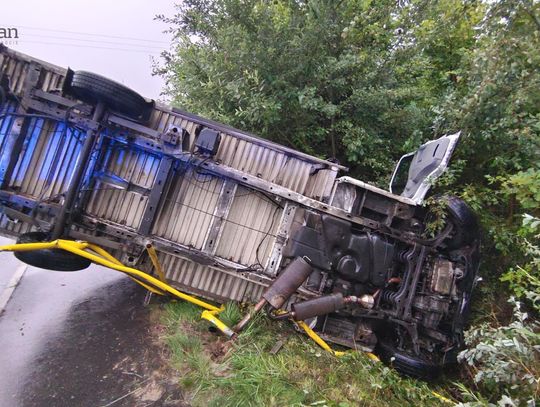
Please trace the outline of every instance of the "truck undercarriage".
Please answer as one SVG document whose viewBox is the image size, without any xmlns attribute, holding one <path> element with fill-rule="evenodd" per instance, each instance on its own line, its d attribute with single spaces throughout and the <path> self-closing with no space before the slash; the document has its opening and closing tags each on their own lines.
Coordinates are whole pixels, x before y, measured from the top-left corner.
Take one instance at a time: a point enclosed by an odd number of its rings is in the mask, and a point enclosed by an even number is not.
<svg viewBox="0 0 540 407">
<path fill-rule="evenodd" d="M 0 234 L 17 238 L 19 242 L 47 241 L 62 238 L 87 241 L 108 248 L 127 265 L 151 272 L 152 264 L 145 248 L 150 244 L 156 249 L 168 283 L 178 289 L 216 301 L 265 302 L 264 307 L 271 317 L 304 320 L 324 339 L 350 348 L 376 352 L 403 373 L 428 378 L 453 360 L 463 343 L 463 333 L 479 262 L 479 229 L 474 213 L 457 197 L 441 197 L 446 203 L 444 226 L 429 236 L 430 209 L 421 204 L 433 180 L 445 170 L 460 134 L 445 136 L 424 144 L 418 151 L 402 159 L 393 176 L 392 193 L 340 174 L 346 167 L 298 152 L 224 125 L 145 99 L 126 87 L 95 74 L 64 69 L 2 47 L 0 53 Z M 16 253 L 20 260 L 39 267 L 65 271 L 87 268 L 91 261 L 57 249 Z M 399 173 L 407 164 L 404 181 Z"/>
</svg>

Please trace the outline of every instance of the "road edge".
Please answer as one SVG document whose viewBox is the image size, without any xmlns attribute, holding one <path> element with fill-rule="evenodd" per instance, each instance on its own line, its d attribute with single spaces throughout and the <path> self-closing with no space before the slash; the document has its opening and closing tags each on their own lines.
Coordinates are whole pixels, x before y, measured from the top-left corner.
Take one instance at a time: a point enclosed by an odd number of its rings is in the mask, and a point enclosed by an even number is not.
<svg viewBox="0 0 540 407">
<path fill-rule="evenodd" d="M 16 288 L 20 282 L 28 266 L 25 264 L 20 264 L 4 289 L 0 295 L 0 317 L 4 311 Z"/>
</svg>

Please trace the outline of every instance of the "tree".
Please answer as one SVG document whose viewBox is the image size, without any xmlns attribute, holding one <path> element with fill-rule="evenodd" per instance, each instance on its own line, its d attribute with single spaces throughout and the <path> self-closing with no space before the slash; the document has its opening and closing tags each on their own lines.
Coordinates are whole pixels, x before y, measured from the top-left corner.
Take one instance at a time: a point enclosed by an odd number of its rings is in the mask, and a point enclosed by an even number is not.
<svg viewBox="0 0 540 407">
<path fill-rule="evenodd" d="M 463 65 L 457 72 L 458 82 L 456 88 L 439 104 L 440 115 L 435 125 L 442 130 L 462 129 L 467 135 L 458 151 L 458 158 L 465 162 L 463 174 L 455 181 L 459 188 L 483 218 L 483 222 L 498 250 L 506 254 L 506 261 L 498 261 L 499 267 L 508 267 L 509 263 L 520 262 L 524 251 L 518 249 L 519 239 L 516 233 L 520 227 L 522 214 L 531 212 L 538 217 L 540 204 L 540 192 L 540 177 L 538 177 L 540 159 L 540 29 L 538 17 L 538 5 L 529 0 L 511 1 L 503 0 L 490 5 L 478 29 L 477 46 L 470 52 Z"/>
<path fill-rule="evenodd" d="M 399 156 L 432 136 L 431 125 L 435 116 L 433 108 L 440 86 L 434 86 L 429 74 L 435 66 L 436 57 L 417 52 L 419 42 L 409 38 L 406 24 L 413 25 L 418 21 L 408 21 L 402 16 L 413 6 L 399 6 L 393 1 L 353 1 L 314 0 L 310 1 L 190 0 L 178 5 L 178 14 L 174 18 L 159 17 L 170 25 L 177 42 L 159 71 L 167 77 L 167 92 L 176 104 L 184 108 L 251 131 L 273 140 L 322 157 L 333 157 L 351 167 L 352 174 L 376 181 L 385 180 Z M 449 34 L 448 41 L 456 39 Z"/>
</svg>

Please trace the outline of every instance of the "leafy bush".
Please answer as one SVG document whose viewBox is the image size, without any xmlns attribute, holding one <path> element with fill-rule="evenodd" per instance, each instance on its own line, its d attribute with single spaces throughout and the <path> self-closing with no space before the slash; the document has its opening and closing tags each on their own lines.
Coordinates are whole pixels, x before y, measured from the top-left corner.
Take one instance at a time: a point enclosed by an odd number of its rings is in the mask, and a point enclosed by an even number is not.
<svg viewBox="0 0 540 407">
<path fill-rule="evenodd" d="M 536 242 L 540 237 L 540 219 L 527 214 L 523 218 L 523 225 L 519 232 L 521 236 L 523 248 L 527 261 L 524 265 L 518 265 L 512 268 L 500 278 L 501 280 L 507 282 L 514 293 L 519 298 L 526 298 L 537 313 L 540 313 L 540 249 Z M 532 242 L 526 237 L 532 234 Z"/>
<path fill-rule="evenodd" d="M 517 237 L 525 256 L 526 262 L 522 265 L 514 266 L 500 278 L 508 283 L 515 296 L 525 301 L 529 307 L 530 313 L 523 311 L 524 305 L 511 296 L 509 301 L 513 306 L 513 319 L 509 324 L 496 327 L 484 323 L 470 329 L 466 334 L 466 343 L 468 348 L 460 353 L 458 359 L 465 362 L 470 366 L 474 382 L 480 386 L 483 394 L 490 394 L 495 399 L 499 398 L 499 405 L 519 405 L 523 404 L 534 405 L 534 401 L 540 396 L 540 325 L 535 318 L 540 312 L 540 248 L 535 244 L 540 235 L 540 219 L 526 214 L 521 227 L 517 232 Z M 483 404 L 480 399 L 464 388 L 464 393 L 470 397 L 476 398 L 476 403 Z"/>
<path fill-rule="evenodd" d="M 520 303 L 511 297 L 509 301 L 514 307 L 513 321 L 508 325 L 496 327 L 492 327 L 485 323 L 471 329 L 466 334 L 466 341 L 468 348 L 459 354 L 458 359 L 467 363 L 472 369 L 474 382 L 480 385 L 484 390 L 483 394 L 491 394 L 496 399 L 512 400 L 517 403 L 533 403 L 540 395 L 540 333 L 538 332 L 540 325 L 529 317 L 527 313 L 522 311 Z"/>
</svg>

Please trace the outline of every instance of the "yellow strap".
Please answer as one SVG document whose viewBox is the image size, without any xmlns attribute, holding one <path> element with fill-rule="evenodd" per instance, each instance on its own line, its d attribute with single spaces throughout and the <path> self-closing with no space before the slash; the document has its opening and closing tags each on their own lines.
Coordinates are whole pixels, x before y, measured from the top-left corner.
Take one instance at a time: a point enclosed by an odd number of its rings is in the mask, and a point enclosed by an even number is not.
<svg viewBox="0 0 540 407">
<path fill-rule="evenodd" d="M 378 356 L 370 352 L 366 352 L 367 357 L 373 361 L 378 362 L 380 362 L 380 360 Z"/>
<path fill-rule="evenodd" d="M 165 295 L 166 293 L 147 284 L 131 276 L 127 276 L 136 283 L 142 286 L 149 291 L 155 294 L 160 295 Z"/>
<path fill-rule="evenodd" d="M 166 281 L 165 277 L 165 273 L 164 273 L 158 258 L 157 253 L 153 245 L 149 244 L 146 247 L 148 253 L 151 261 L 154 267 L 159 278 L 162 282 Z"/>
<path fill-rule="evenodd" d="M 217 315 L 224 310 L 224 306 L 218 307 L 210 304 L 190 295 L 181 292 L 169 285 L 165 281 L 165 277 L 155 251 L 153 247 L 147 248 L 152 261 L 159 277 L 159 280 L 152 276 L 139 270 L 125 266 L 117 259 L 100 247 L 92 243 L 59 239 L 51 242 L 16 244 L 0 246 L 0 251 L 28 251 L 48 249 L 62 249 L 88 259 L 93 262 L 112 269 L 125 273 L 134 281 L 155 294 L 162 295 L 169 293 L 176 297 L 199 306 L 205 309 L 200 317 L 209 321 L 228 337 L 233 337 L 235 333 L 227 325 L 217 318 Z M 91 250 L 93 253 L 85 250 Z"/>
<path fill-rule="evenodd" d="M 118 265 L 123 265 L 122 263 L 106 251 L 100 247 L 94 244 L 88 243 L 88 248 L 104 258 Z"/>
<path fill-rule="evenodd" d="M 235 336 L 235 332 L 224 323 L 215 316 L 220 312 L 216 311 L 213 312 L 206 310 L 201 313 L 201 318 L 206 320 L 210 322 L 224 334 L 228 337 L 231 338 Z"/>
<path fill-rule="evenodd" d="M 348 352 L 336 351 L 331 348 L 326 341 L 325 341 L 314 331 L 303 321 L 294 321 L 297 325 L 303 329 L 309 337 L 315 341 L 320 347 L 336 356 L 343 356 Z M 374 354 L 370 352 L 366 352 L 367 356 L 372 360 L 377 362 L 381 360 Z"/>
<path fill-rule="evenodd" d="M 171 294 L 176 297 L 199 306 L 207 310 L 214 311 L 219 311 L 221 308 L 205 302 L 197 298 L 181 292 L 171 286 L 148 274 L 136 269 L 122 265 L 119 261 L 104 250 L 95 245 L 85 242 L 71 241 L 59 239 L 51 242 L 15 244 L 0 246 L 0 251 L 27 251 L 49 249 L 62 249 L 88 259 L 93 262 L 109 268 L 114 269 L 129 275 L 145 281 L 146 282 L 136 281 L 146 287 L 151 286 L 157 294 L 159 289 L 163 292 Z M 85 251 L 86 248 L 95 251 L 96 254 Z"/>
<path fill-rule="evenodd" d="M 190 295 L 183 293 L 169 285 L 150 275 L 139 270 L 112 262 L 112 261 L 104 259 L 93 254 L 79 249 L 68 243 L 69 244 L 63 243 L 66 241 L 59 241 L 59 247 L 86 258 L 98 264 L 126 273 L 126 274 L 138 277 L 144 280 L 153 286 L 158 288 L 163 291 L 171 294 L 181 299 L 189 302 L 211 311 L 217 311 L 219 308 Z"/>
<path fill-rule="evenodd" d="M 0 251 L 29 251 L 49 249 L 59 248 L 59 239 L 51 242 L 27 243 L 22 243 L 0 246 Z M 78 248 L 83 249 L 88 248 L 89 244 L 85 242 L 75 242 L 71 242 Z"/>
<path fill-rule="evenodd" d="M 296 324 L 304 330 L 308 336 L 316 342 L 320 347 L 336 356 L 341 356 L 345 354 L 345 352 L 337 351 L 335 351 L 316 333 L 303 321 L 296 321 Z"/>
<path fill-rule="evenodd" d="M 450 404 L 456 404 L 455 402 L 448 398 L 443 396 L 440 394 L 434 391 L 431 391 L 431 392 L 435 397 L 444 402 Z"/>
</svg>

